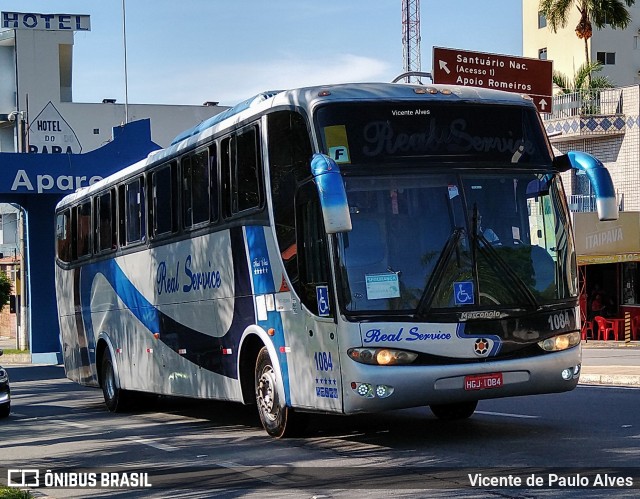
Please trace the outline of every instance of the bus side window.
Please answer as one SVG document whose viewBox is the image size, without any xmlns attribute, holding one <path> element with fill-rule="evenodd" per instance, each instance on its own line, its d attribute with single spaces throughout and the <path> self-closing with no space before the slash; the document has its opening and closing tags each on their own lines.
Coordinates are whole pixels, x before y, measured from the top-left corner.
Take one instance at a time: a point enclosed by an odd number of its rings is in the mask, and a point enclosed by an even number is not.
<svg viewBox="0 0 640 499">
<path fill-rule="evenodd" d="M 221 184 L 221 197 L 222 215 L 225 219 L 231 217 L 232 213 L 231 204 L 232 204 L 233 194 L 231 190 L 231 182 L 232 170 L 235 163 L 234 158 L 235 156 L 233 151 L 235 150 L 234 137 L 227 137 L 221 141 L 220 154 Z"/>
<path fill-rule="evenodd" d="M 314 182 L 308 182 L 301 187 L 296 194 L 296 213 L 299 280 L 301 300 L 310 311 L 318 316 L 317 286 L 327 286 L 329 282 L 329 265 L 327 235 L 324 229 L 324 223 L 316 186 Z M 331 288 L 328 289 L 331 295 Z"/>
<path fill-rule="evenodd" d="M 209 151 L 209 160 L 210 194 L 211 217 L 211 221 L 214 222 L 218 220 L 219 212 L 219 203 L 218 168 L 217 157 L 216 144 L 211 144 Z"/>
<path fill-rule="evenodd" d="M 145 220 L 144 187 L 143 176 L 138 178 L 124 185 L 124 202 L 120 205 L 125 209 L 124 226 L 125 243 L 127 245 L 143 241 L 145 240 Z"/>
<path fill-rule="evenodd" d="M 67 209 L 57 215 L 56 220 L 56 237 L 57 243 L 56 245 L 58 258 L 62 261 L 68 263 L 72 261 L 72 251 L 71 216 L 70 210 Z"/>
<path fill-rule="evenodd" d="M 74 236 L 75 244 L 75 257 L 79 259 L 91 254 L 91 202 L 88 201 L 80 205 L 79 205 L 74 208 L 75 218 L 75 232 Z"/>
<path fill-rule="evenodd" d="M 182 191 L 183 223 L 184 227 L 188 228 L 203 223 L 208 222 L 210 218 L 210 201 L 209 190 L 210 186 L 209 175 L 209 167 L 208 150 L 203 150 L 196 153 L 186 156 L 181 159 L 182 176 Z"/>
<path fill-rule="evenodd" d="M 293 111 L 278 111 L 268 115 L 267 130 L 268 134 L 270 187 L 272 195 L 276 237 L 287 274 L 295 289 L 299 292 L 298 285 L 298 270 L 295 219 L 294 194 L 298 183 L 304 181 L 312 174 L 308 164 L 312 154 L 312 148 L 305 119 L 302 115 Z"/>
<path fill-rule="evenodd" d="M 95 197 L 94 202 L 95 238 L 95 252 L 99 253 L 111 250 L 116 248 L 115 219 L 115 192 L 114 189 Z"/>
<path fill-rule="evenodd" d="M 262 186 L 260 181 L 262 166 L 258 126 L 251 126 L 221 141 L 221 177 L 223 216 L 230 217 L 245 211 L 260 208 L 263 199 Z"/>
<path fill-rule="evenodd" d="M 235 209 L 239 212 L 259 207 L 261 201 L 260 184 L 259 180 L 261 168 L 261 157 L 258 142 L 257 128 L 255 126 L 243 131 L 237 136 L 236 155 L 236 171 L 235 180 L 237 184 L 236 192 Z"/>
<path fill-rule="evenodd" d="M 149 230 L 151 237 L 157 237 L 175 232 L 177 229 L 177 219 L 175 211 L 177 193 L 176 189 L 177 171 L 177 163 L 174 161 L 151 173 L 150 187 L 149 216 Z"/>
</svg>

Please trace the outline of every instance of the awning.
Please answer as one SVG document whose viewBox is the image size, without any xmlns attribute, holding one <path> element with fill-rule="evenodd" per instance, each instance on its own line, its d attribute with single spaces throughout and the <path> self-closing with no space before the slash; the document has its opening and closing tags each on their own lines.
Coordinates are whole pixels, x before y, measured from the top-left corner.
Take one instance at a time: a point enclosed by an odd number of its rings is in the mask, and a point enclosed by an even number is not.
<svg viewBox="0 0 640 499">
<path fill-rule="evenodd" d="M 590 212 L 588 213 L 573 213 L 573 222 L 575 238 L 575 245 L 578 265 L 615 263 L 640 261 L 640 212 L 620 212 L 618 221 L 599 221 L 596 213 Z"/>
<path fill-rule="evenodd" d="M 640 261 L 640 253 L 630 253 L 626 254 L 598 255 L 577 255 L 577 265 L 604 264 L 630 262 L 636 262 Z"/>
</svg>

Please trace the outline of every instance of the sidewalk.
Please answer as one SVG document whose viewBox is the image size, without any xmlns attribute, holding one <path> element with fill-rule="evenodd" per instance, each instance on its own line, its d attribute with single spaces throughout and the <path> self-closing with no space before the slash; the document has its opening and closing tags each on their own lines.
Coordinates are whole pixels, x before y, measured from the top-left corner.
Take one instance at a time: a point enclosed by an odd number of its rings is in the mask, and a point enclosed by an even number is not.
<svg viewBox="0 0 640 499">
<path fill-rule="evenodd" d="M 580 378 L 580 384 L 591 385 L 608 385 L 632 387 L 640 387 L 640 342 L 632 342 L 628 343 L 622 342 L 590 340 L 582 343 L 583 349 L 582 370 Z M 31 354 L 5 354 L 0 357 L 0 365 L 25 364 L 31 364 Z M 4 337 L 0 337 L 0 349 L 16 349 L 16 340 Z"/>
<path fill-rule="evenodd" d="M 4 353 L 0 358 L 0 365 L 20 364 L 31 363 L 31 357 L 30 353 L 20 354 L 8 354 Z M 15 350 L 17 346 L 17 340 L 14 338 L 4 337 L 0 337 L 0 349 L 5 350 Z"/>
<path fill-rule="evenodd" d="M 583 348 L 582 371 L 580 378 L 580 383 L 590 385 L 609 385 L 635 387 L 640 387 L 640 342 L 636 341 L 627 343 L 623 342 L 590 340 L 582 343 Z"/>
</svg>

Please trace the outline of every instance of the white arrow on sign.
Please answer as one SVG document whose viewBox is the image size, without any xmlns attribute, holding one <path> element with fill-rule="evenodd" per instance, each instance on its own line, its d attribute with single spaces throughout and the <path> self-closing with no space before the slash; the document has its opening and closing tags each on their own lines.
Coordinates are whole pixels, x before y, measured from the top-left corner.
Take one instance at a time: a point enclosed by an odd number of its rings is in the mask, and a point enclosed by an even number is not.
<svg viewBox="0 0 640 499">
<path fill-rule="evenodd" d="M 440 69 L 445 71 L 449 75 L 451 71 L 448 69 L 446 61 L 438 60 Z"/>
<path fill-rule="evenodd" d="M 540 108 L 544 111 L 548 103 L 547 102 L 545 99 L 543 99 L 539 101 Z"/>
</svg>

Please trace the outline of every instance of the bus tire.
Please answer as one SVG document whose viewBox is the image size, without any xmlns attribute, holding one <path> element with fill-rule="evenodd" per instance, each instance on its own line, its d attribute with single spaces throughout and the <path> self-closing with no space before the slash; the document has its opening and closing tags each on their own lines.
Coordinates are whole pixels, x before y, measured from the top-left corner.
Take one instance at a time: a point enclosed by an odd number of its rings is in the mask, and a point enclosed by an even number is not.
<svg viewBox="0 0 640 499">
<path fill-rule="evenodd" d="M 123 412 L 127 410 L 129 406 L 129 401 L 128 392 L 119 388 L 119 384 L 109 349 L 107 348 L 104 353 L 101 366 L 101 384 L 106 407 L 112 412 Z"/>
<path fill-rule="evenodd" d="M 439 419 L 449 421 L 464 419 L 471 417 L 477 407 L 478 401 L 473 401 L 469 402 L 463 402 L 448 404 L 435 404 L 429 406 L 434 415 Z"/>
<path fill-rule="evenodd" d="M 278 380 L 271 358 L 266 347 L 262 347 L 257 357 L 255 372 L 255 389 L 257 408 L 262 425 L 269 435 L 278 438 L 288 437 L 296 435 L 304 429 L 304 415 L 296 413 L 290 408 L 286 406 L 285 401 L 280 400 Z"/>
</svg>

